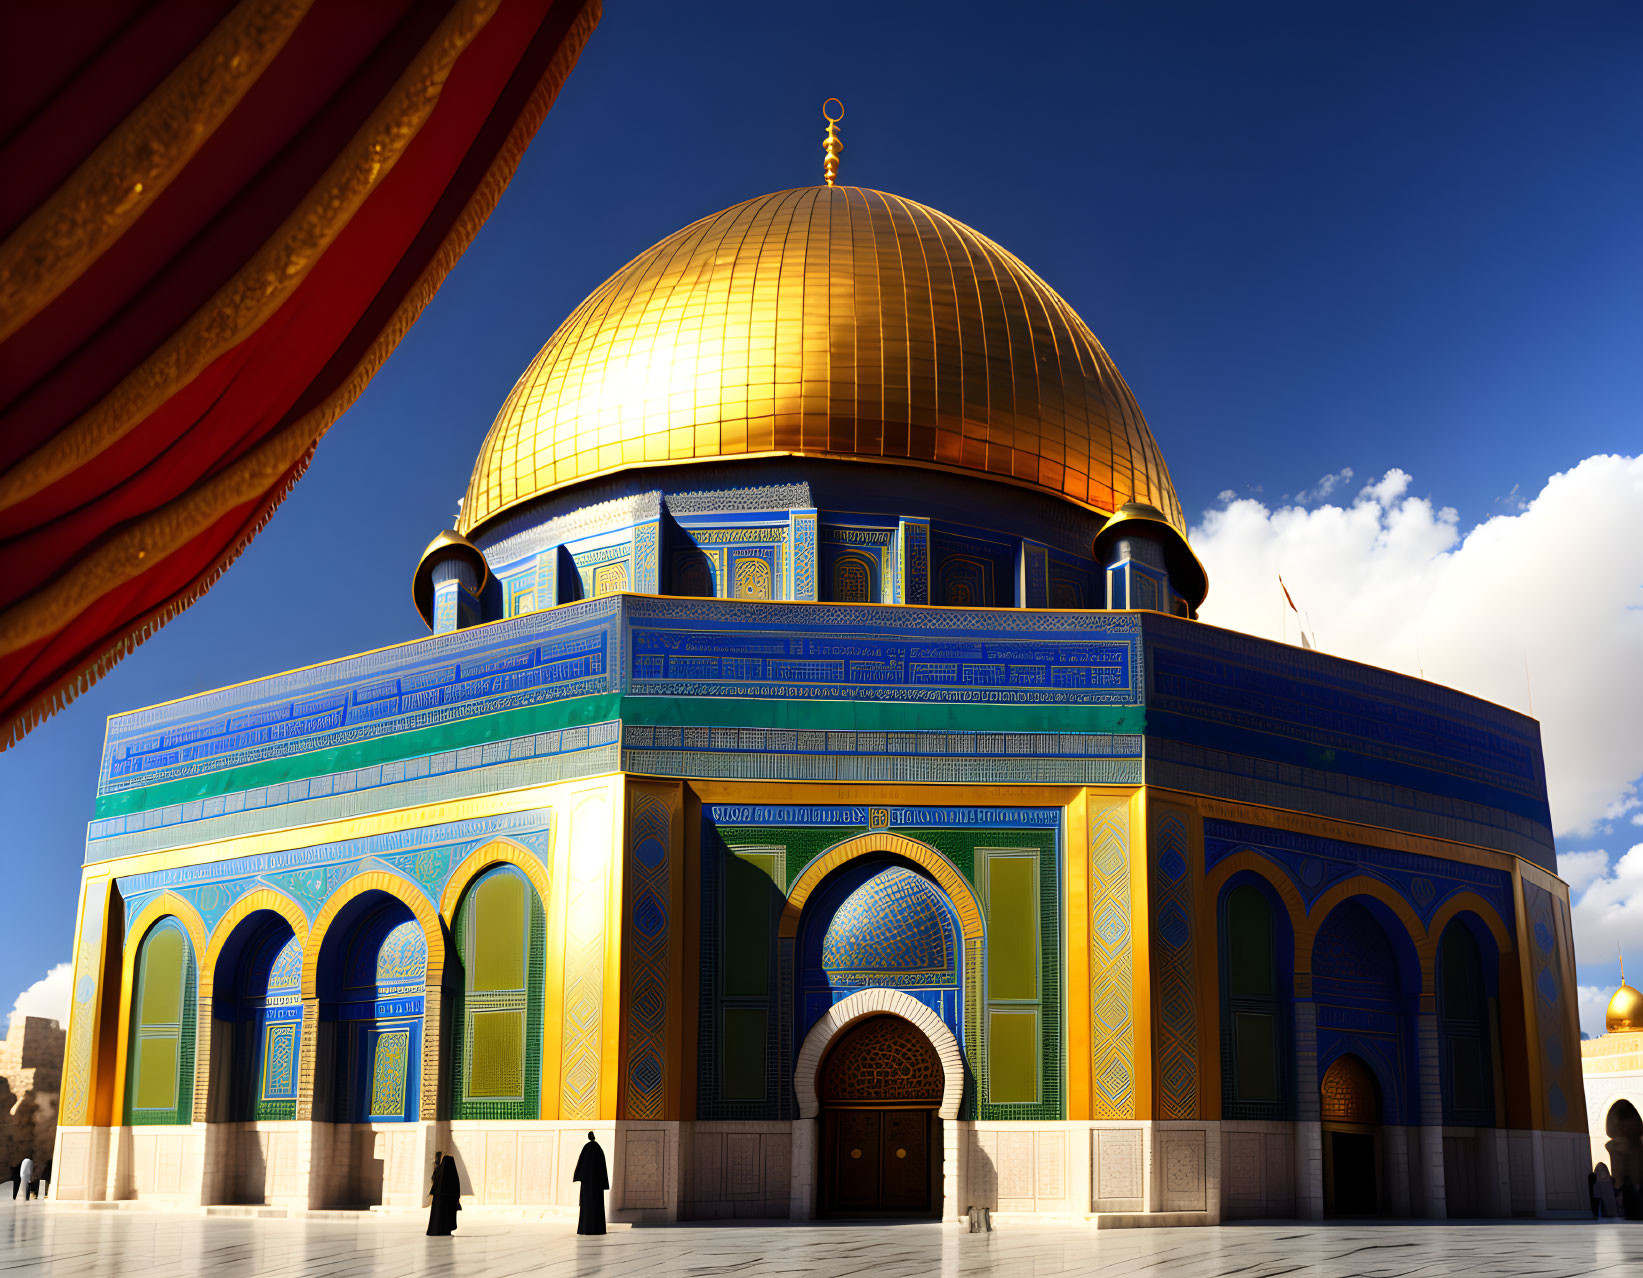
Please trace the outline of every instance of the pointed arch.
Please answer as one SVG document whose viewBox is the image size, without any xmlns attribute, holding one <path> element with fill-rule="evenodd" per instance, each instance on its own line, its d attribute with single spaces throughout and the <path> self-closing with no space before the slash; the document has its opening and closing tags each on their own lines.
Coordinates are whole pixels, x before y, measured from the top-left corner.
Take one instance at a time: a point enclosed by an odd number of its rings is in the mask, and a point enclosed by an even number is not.
<svg viewBox="0 0 1643 1278">
<path fill-rule="evenodd" d="M 550 881 L 549 871 L 541 858 L 529 848 L 506 838 L 496 838 L 479 847 L 460 862 L 450 875 L 440 900 L 438 911 L 448 927 L 454 923 L 456 909 L 470 884 L 486 870 L 496 865 L 507 864 L 518 868 L 532 884 L 541 900 L 544 910 L 548 908 Z"/>
<path fill-rule="evenodd" d="M 166 916 L 175 916 L 191 940 L 196 964 L 201 964 L 207 948 L 207 931 L 202 917 L 192 903 L 173 891 L 167 889 L 149 902 L 140 912 L 127 930 L 124 943 L 126 954 L 126 966 L 128 973 L 135 945 L 157 921 Z"/>
<path fill-rule="evenodd" d="M 1392 887 L 1380 880 L 1364 875 L 1354 875 L 1332 886 L 1318 897 L 1308 912 L 1304 924 L 1295 929 L 1295 972 L 1309 977 L 1312 971 L 1312 949 L 1319 930 L 1335 907 L 1354 897 L 1369 897 L 1385 906 L 1402 924 L 1420 967 L 1423 994 L 1431 994 L 1431 966 L 1424 958 L 1428 934 L 1411 904 Z"/>
<path fill-rule="evenodd" d="M 1216 916 L 1217 904 L 1222 888 L 1236 874 L 1247 871 L 1263 879 L 1282 903 L 1289 917 L 1292 933 L 1298 936 L 1307 926 L 1307 909 L 1300 891 L 1281 867 L 1257 851 L 1246 848 L 1225 857 L 1205 877 L 1198 908 L 1200 935 L 1207 937 L 1215 935 L 1212 924 Z"/>
<path fill-rule="evenodd" d="M 386 871 L 368 871 L 354 876 L 329 897 L 309 930 L 304 946 L 302 982 L 302 995 L 305 1000 L 318 997 L 317 979 L 320 955 L 330 926 L 348 903 L 370 892 L 381 892 L 398 900 L 408 908 L 423 931 L 427 950 L 426 970 L 429 983 L 433 984 L 444 973 L 446 949 L 440 914 L 425 894 L 410 880 Z"/>
<path fill-rule="evenodd" d="M 239 924 L 254 913 L 262 911 L 272 912 L 285 920 L 305 949 L 309 929 L 307 920 L 300 907 L 292 898 L 272 888 L 264 887 L 252 890 L 233 904 L 210 935 L 200 969 L 200 988 L 202 997 L 213 992 L 216 966 L 223 949 Z"/>
<path fill-rule="evenodd" d="M 1502 962 L 1502 973 L 1506 972 L 1505 960 L 1509 955 L 1516 964 L 1514 936 L 1494 907 L 1473 891 L 1462 891 L 1446 899 L 1433 916 L 1425 938 L 1417 947 L 1424 970 L 1435 964 L 1438 946 L 1449 923 L 1461 913 L 1473 913 L 1493 937 Z"/>
<path fill-rule="evenodd" d="M 984 934 L 982 915 L 973 890 L 953 864 L 933 846 L 903 835 L 869 832 L 848 838 L 830 847 L 810 862 L 791 886 L 780 922 L 779 937 L 786 939 L 796 938 L 805 901 L 828 875 L 851 860 L 868 855 L 892 855 L 904 858 L 925 869 L 947 895 L 957 915 L 965 941 L 980 941 Z"/>
<path fill-rule="evenodd" d="M 200 1004 L 198 981 L 207 944 L 207 933 L 203 919 L 192 903 L 168 889 L 150 901 L 138 914 L 127 931 L 122 954 L 120 999 L 112 1113 L 122 1120 L 126 1112 L 126 1093 L 130 1059 L 131 1024 L 137 960 L 142 950 L 142 942 L 155 925 L 168 918 L 175 918 L 189 939 L 196 983 L 196 1010 Z"/>
</svg>

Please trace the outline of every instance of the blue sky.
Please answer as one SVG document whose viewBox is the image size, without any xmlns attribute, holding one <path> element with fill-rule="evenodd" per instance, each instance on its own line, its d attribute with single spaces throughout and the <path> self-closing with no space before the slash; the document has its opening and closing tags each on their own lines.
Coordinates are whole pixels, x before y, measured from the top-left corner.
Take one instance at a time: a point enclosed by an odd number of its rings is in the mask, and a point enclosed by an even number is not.
<svg viewBox="0 0 1643 1278">
<path fill-rule="evenodd" d="M 1643 93 L 1643 8 L 1635 4 L 1208 4 L 703 6 L 615 1 L 491 221 L 375 382 L 323 443 L 310 474 L 226 579 L 83 698 L 0 757 L 0 809 L 7 813 L 9 922 L 0 1004 L 69 955 L 75 888 L 107 714 L 418 636 L 408 581 L 421 546 L 451 520 L 481 438 L 513 380 L 574 304 L 627 259 L 688 221 L 757 194 L 819 180 L 822 98 L 845 101 L 843 181 L 895 191 L 947 211 L 1015 251 L 1065 295 L 1107 346 L 1149 416 L 1191 520 L 1245 497 L 1270 510 L 1350 466 L 1330 500 L 1354 502 L 1365 482 L 1397 468 L 1412 476 L 1405 495 L 1454 509 L 1458 531 L 1516 511 L 1554 475 L 1600 453 L 1643 453 Z M 1619 857 L 1643 832 L 1621 803 L 1560 841 L 1561 850 Z M 1582 983 L 1612 982 L 1614 965 L 1582 959 Z M 1620 741 L 1635 779 L 1643 768 L 1635 734 Z"/>
</svg>

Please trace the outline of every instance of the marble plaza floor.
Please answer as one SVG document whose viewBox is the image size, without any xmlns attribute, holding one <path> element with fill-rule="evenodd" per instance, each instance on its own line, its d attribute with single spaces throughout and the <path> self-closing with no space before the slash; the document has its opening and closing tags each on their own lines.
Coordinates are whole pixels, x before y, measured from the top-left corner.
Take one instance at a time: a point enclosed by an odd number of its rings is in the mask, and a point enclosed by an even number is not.
<svg viewBox="0 0 1643 1278">
<path fill-rule="evenodd" d="M 802 1278 L 1017 1275 L 1046 1278 L 1068 1275 L 1212 1275 L 1245 1278 L 1300 1274 L 1322 1278 L 1470 1275 L 1510 1278 L 1643 1274 L 1643 1224 L 1564 1222 L 1433 1225 L 1411 1224 L 1307 1226 L 1285 1223 L 1202 1229 L 1111 1230 L 1003 1224 L 989 1236 L 936 1225 L 690 1226 L 624 1229 L 600 1239 L 578 1239 L 568 1224 L 491 1220 L 466 1224 L 454 1239 L 430 1239 L 410 1220 L 296 1221 L 137 1212 L 90 1212 L 0 1200 L 0 1277 L 28 1274 L 120 1276 L 267 1275 L 282 1278 L 406 1278 L 422 1274 L 488 1278 L 527 1274 L 567 1278 L 736 1275 L 778 1275 Z"/>
</svg>

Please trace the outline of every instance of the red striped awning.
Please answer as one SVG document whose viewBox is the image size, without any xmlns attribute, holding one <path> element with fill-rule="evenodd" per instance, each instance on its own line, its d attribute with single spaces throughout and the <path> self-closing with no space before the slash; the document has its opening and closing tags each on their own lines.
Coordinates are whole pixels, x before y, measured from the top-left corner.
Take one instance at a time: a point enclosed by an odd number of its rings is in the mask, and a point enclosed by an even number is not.
<svg viewBox="0 0 1643 1278">
<path fill-rule="evenodd" d="M 0 114 L 0 749 L 86 688 L 133 647 L 200 596 L 242 551 L 305 470 L 317 440 L 362 391 L 488 217 L 599 18 L 600 0 L 161 0 L 96 0 L 82 5 L 20 5 L 8 18 L 8 81 Z"/>
</svg>

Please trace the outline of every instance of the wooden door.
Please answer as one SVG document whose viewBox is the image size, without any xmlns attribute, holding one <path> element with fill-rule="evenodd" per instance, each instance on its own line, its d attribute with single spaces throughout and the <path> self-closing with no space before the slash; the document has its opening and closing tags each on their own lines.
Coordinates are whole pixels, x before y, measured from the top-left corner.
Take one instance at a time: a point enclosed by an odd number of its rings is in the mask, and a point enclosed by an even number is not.
<svg viewBox="0 0 1643 1278">
<path fill-rule="evenodd" d="M 881 1181 L 883 1210 L 922 1211 L 929 1207 L 930 1190 L 929 1141 L 930 1113 L 925 1110 L 886 1110 L 882 1115 Z"/>
</svg>

